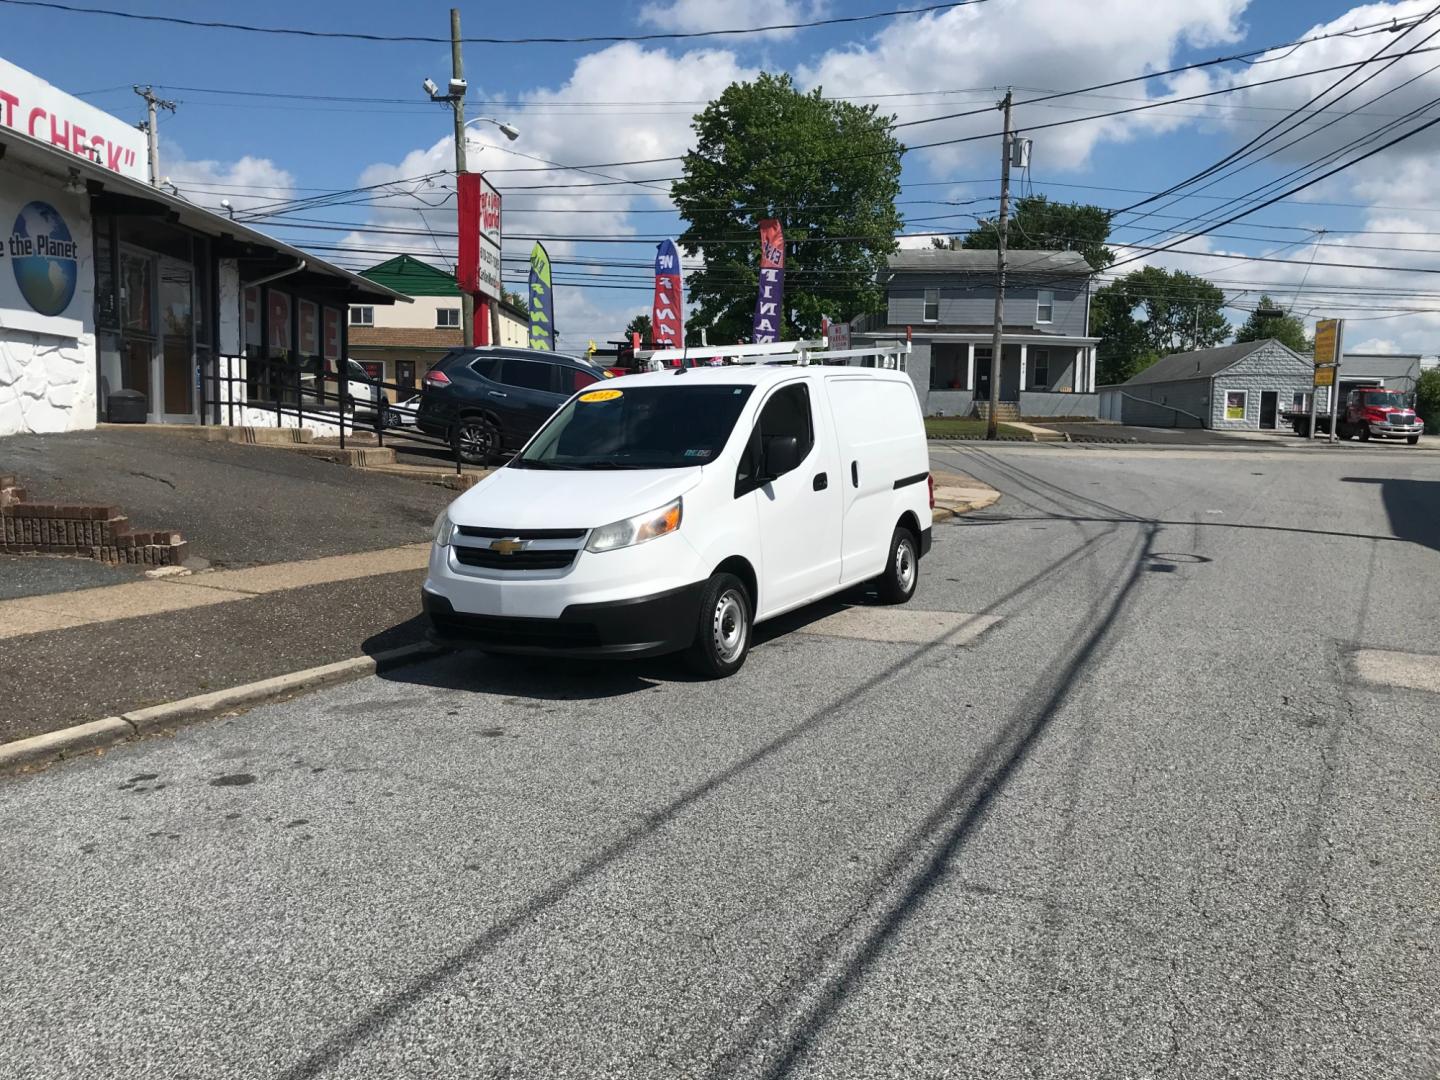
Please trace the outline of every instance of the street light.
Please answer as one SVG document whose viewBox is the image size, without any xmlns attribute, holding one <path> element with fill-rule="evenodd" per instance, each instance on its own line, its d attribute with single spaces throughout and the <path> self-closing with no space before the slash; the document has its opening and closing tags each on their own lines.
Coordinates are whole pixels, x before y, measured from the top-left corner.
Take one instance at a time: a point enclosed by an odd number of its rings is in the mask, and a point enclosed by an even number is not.
<svg viewBox="0 0 1440 1080">
<path fill-rule="evenodd" d="M 515 141 L 520 135 L 519 129 L 510 124 L 503 122 L 491 117 L 477 117 L 466 122 L 463 126 L 468 127 L 474 124 L 485 122 L 495 125 L 510 141 Z"/>
</svg>

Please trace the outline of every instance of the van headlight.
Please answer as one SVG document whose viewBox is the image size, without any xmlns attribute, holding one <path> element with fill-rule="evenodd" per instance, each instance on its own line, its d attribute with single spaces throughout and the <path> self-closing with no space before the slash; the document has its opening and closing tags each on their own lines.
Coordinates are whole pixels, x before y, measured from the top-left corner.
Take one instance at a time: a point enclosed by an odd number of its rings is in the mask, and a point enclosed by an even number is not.
<svg viewBox="0 0 1440 1080">
<path fill-rule="evenodd" d="M 592 530 L 585 550 L 592 552 L 602 552 L 640 544 L 678 530 L 682 519 L 682 500 L 678 498 L 660 508 Z"/>
<path fill-rule="evenodd" d="M 446 547 L 450 545 L 455 528 L 448 516 L 448 508 L 441 511 L 435 520 L 432 531 L 433 541 L 437 546 Z"/>
</svg>

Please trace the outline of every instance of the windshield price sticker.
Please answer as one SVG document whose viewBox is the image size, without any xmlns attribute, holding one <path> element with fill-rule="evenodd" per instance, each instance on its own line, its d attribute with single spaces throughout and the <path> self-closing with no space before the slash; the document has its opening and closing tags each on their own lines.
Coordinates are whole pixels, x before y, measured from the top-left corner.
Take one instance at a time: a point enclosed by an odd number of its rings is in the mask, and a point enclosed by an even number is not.
<svg viewBox="0 0 1440 1080">
<path fill-rule="evenodd" d="M 583 403 L 593 403 L 604 402 L 614 400 L 623 396 L 623 391 L 615 389 L 602 390 L 592 391 L 581 395 L 578 400 Z"/>
</svg>

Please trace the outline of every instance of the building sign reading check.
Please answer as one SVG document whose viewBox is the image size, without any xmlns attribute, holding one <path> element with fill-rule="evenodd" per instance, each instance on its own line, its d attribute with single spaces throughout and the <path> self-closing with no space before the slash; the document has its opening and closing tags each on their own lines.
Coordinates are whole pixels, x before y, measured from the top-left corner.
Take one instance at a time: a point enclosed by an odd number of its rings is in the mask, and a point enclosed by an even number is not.
<svg viewBox="0 0 1440 1080">
<path fill-rule="evenodd" d="M 0 125 L 136 180 L 148 182 L 148 154 L 144 134 L 123 121 L 59 90 L 45 81 L 5 60 L 0 58 Z"/>
</svg>

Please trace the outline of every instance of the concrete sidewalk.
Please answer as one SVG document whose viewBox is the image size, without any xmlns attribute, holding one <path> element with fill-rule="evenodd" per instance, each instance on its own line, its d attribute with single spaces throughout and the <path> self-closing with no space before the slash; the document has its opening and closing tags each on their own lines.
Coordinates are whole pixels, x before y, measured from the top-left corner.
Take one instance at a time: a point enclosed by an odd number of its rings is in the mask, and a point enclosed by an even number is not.
<svg viewBox="0 0 1440 1080">
<path fill-rule="evenodd" d="M 240 570 L 206 572 L 0 601 L 0 639 L 157 615 L 249 599 L 276 592 L 425 568 L 430 545 L 421 543 L 388 549 L 295 562 L 264 565 Z"/>
</svg>

